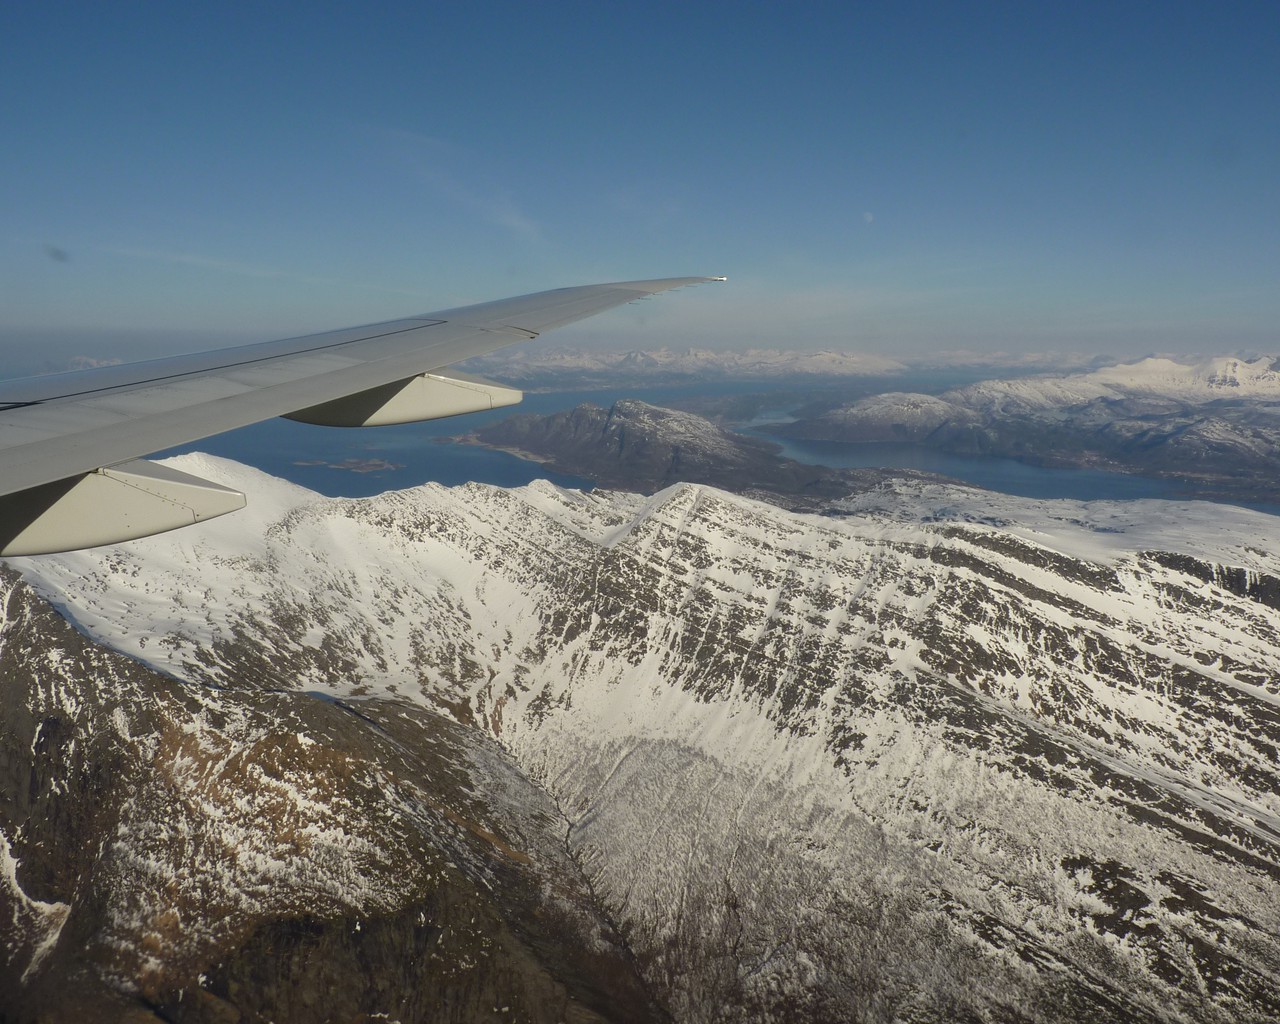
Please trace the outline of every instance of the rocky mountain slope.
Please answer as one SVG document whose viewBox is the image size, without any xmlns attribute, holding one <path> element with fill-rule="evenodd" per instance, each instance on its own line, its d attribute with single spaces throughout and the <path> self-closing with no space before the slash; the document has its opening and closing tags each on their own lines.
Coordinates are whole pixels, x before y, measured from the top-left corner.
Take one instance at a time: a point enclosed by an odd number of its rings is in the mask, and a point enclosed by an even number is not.
<svg viewBox="0 0 1280 1024">
<path fill-rule="evenodd" d="M 1269 357 L 1250 361 L 1223 357 L 1192 366 L 1155 358 L 1087 373 L 980 382 L 935 396 L 886 392 L 778 428 L 779 434 L 797 438 L 852 441 L 913 441 L 955 452 L 1006 455 L 1046 464 L 1099 466 L 1185 480 L 1191 493 L 1261 501 L 1280 501 L 1280 370 Z"/>
<path fill-rule="evenodd" d="M 364 500 L 325 500 L 233 464 L 187 456 L 184 468 L 260 496 L 251 512 L 127 546 L 11 563 L 87 634 L 172 678 L 176 702 L 283 702 L 348 722 L 407 715 L 399 740 L 446 712 L 479 750 L 503 750 L 568 819 L 567 843 L 655 999 L 678 1020 L 1273 1021 L 1280 1011 L 1280 526 L 1267 515 L 1197 504 L 1036 502 L 923 483 L 891 484 L 829 505 L 824 516 L 794 513 L 708 487 L 679 484 L 653 495 L 431 486 Z M 183 903 L 182 883 L 215 888 L 238 870 L 284 873 L 276 892 L 317 902 L 332 919 L 385 923 L 413 901 L 306 881 L 322 848 L 290 847 L 284 868 L 226 839 L 192 872 L 160 871 L 147 906 L 152 935 L 175 904 L 195 922 L 219 917 L 226 902 Z M 474 878 L 510 855 L 442 812 L 432 815 L 371 767 L 350 772 L 367 805 L 322 785 L 303 790 L 309 812 L 353 816 L 343 831 L 366 837 L 363 819 L 401 822 L 378 830 L 388 847 L 438 865 L 430 840 L 440 831 L 475 847 Z M 145 877 L 200 829 L 162 827 L 174 805 L 205 815 L 219 807 L 193 779 L 245 814 L 273 774 L 246 763 L 226 780 L 180 749 L 169 769 L 140 773 L 139 785 L 162 786 L 172 802 L 102 833 L 123 844 L 153 829 L 157 852 L 130 860 Z M 7 822 L 21 927 L 9 963 L 18 976 L 48 939 L 74 890 L 34 880 L 64 870 L 65 854 L 30 845 L 20 768 L 11 771 Z M 573 871 L 532 839 L 539 812 L 507 820 L 535 796 L 470 782 L 486 806 L 463 809 L 447 792 L 430 798 L 531 859 L 544 893 Z M 150 726 L 117 727 L 113 710 L 92 715 L 97 734 L 128 736 L 159 759 Z M 494 887 L 492 912 L 545 936 L 544 922 Z M 19 767 L 41 746 L 29 724 L 7 747 Z M 267 751 L 302 730 L 261 726 Z M 219 745 L 227 727 L 173 730 Z M 415 892 L 430 902 L 435 876 L 422 867 Z M 253 816 L 271 828 L 292 797 Z M 229 934 L 219 957 L 251 957 Z M 237 711 L 231 737 L 258 727 Z M 556 956 L 547 974 L 580 978 Z M 372 836 L 368 857 L 396 862 Z M 142 948 L 166 964 L 163 937 Z M 115 895 L 99 898 L 97 915 L 110 917 Z M 140 974 L 109 976 L 127 990 Z M 431 946 L 452 965 L 461 953 Z M 46 678 L 67 675 L 55 657 Z"/>
<path fill-rule="evenodd" d="M 517 414 L 473 432 L 466 440 L 513 453 L 551 469 L 587 477 L 599 485 L 650 493 L 679 482 L 707 484 L 783 503 L 791 508 L 820 507 L 823 502 L 873 487 L 891 479 L 942 479 L 906 470 L 840 469 L 804 464 L 781 457 L 773 443 L 725 429 L 696 414 L 657 407 L 634 399 L 616 401 L 609 410 L 587 403 L 565 412 L 546 415 Z"/>
<path fill-rule="evenodd" d="M 7 1021 L 232 1021 L 431 1020 L 644 1021 L 667 1019 L 648 998 L 629 953 L 604 918 L 564 839 L 566 825 L 556 806 L 518 770 L 490 737 L 416 704 L 375 699 L 348 704 L 242 680 L 234 689 L 190 686 L 95 644 L 75 630 L 9 569 L 0 567 L 0 910 L 0 1018 Z M 149 639 L 136 620 L 127 626 L 140 645 Z"/>
</svg>

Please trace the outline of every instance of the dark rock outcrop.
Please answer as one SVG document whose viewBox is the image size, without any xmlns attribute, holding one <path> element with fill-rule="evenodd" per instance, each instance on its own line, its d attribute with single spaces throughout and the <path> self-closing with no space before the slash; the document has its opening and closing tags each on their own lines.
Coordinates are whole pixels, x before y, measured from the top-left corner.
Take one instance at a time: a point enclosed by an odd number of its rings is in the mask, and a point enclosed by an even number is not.
<svg viewBox="0 0 1280 1024">
<path fill-rule="evenodd" d="M 565 845 L 565 824 L 552 804 L 483 733 L 414 705 L 381 700 L 343 703 L 295 692 L 213 689 L 183 684 L 88 641 L 7 569 L 0 566 L 0 1004 L 5 1021 L 313 1021 L 389 1019 L 403 1021 L 647 1021 L 661 1019 Z"/>
<path fill-rule="evenodd" d="M 795 500 L 777 502 L 794 509 L 875 486 L 891 477 L 925 477 L 908 471 L 841 469 L 805 464 L 780 456 L 777 444 L 725 429 L 696 414 L 652 406 L 635 399 L 618 400 L 609 410 L 587 403 L 565 412 L 545 416 L 526 414 L 516 415 L 470 434 L 471 440 L 532 459 L 554 470 L 587 477 L 599 485 L 651 493 L 678 482 L 706 484 L 741 493 Z"/>
</svg>

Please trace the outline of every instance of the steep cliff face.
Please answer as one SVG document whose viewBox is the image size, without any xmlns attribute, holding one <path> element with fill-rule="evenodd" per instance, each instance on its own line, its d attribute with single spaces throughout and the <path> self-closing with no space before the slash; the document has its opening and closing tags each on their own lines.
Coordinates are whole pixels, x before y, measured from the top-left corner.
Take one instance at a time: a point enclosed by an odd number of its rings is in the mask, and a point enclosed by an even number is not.
<svg viewBox="0 0 1280 1024">
<path fill-rule="evenodd" d="M 355 705 L 246 686 L 230 691 L 187 685 L 92 643 L 6 569 L 0 570 L 0 922 L 0 1017 L 6 1020 L 328 1021 L 333 1020 L 659 1020 L 623 945 L 603 919 L 565 841 L 565 822 L 552 802 L 517 770 L 491 739 L 418 706 L 376 699 Z"/>
<path fill-rule="evenodd" d="M 1280 609 L 1280 530 L 1272 517 L 1202 504 L 1033 502 L 942 486 L 887 486 L 804 516 L 705 487 L 678 485 L 654 495 L 432 486 L 361 501 L 322 500 L 230 464 L 204 459 L 190 470 L 259 494 L 258 514 L 113 549 L 14 563 L 85 631 L 171 675 L 219 688 L 217 700 L 281 687 L 327 692 L 363 713 L 387 700 L 442 712 L 495 739 L 570 819 L 569 844 L 626 939 L 649 989 L 678 1019 L 1268 1021 L 1280 1014 Z M 504 836 L 505 812 L 468 819 Z M 38 900 L 66 901 L 53 890 L 23 889 Z"/>
</svg>

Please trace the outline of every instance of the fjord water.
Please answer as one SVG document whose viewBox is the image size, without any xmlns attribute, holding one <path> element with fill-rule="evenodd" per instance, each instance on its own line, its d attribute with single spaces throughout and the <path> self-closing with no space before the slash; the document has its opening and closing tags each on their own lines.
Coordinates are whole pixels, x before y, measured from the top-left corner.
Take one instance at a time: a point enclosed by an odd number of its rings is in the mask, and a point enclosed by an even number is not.
<svg viewBox="0 0 1280 1024">
<path fill-rule="evenodd" d="M 694 399 L 752 394 L 783 389 L 784 385 L 756 381 L 643 388 L 636 387 L 529 393 L 518 407 L 423 423 L 364 429 L 324 428 L 275 419 L 173 449 L 164 455 L 202 451 L 239 461 L 329 496 L 361 497 L 428 482 L 450 486 L 473 481 L 514 488 L 542 478 L 562 486 L 587 488 L 589 480 L 551 471 L 507 453 L 450 440 L 515 413 L 550 414 L 587 402 L 606 407 L 625 397 L 677 407 Z M 1028 497 L 1088 500 L 1179 497 L 1177 482 L 1096 470 L 1038 467 L 1007 458 L 951 455 L 918 445 L 898 443 L 850 443 L 780 439 L 761 428 L 788 417 L 780 410 L 763 414 L 744 430 L 779 444 L 783 455 L 801 462 L 835 467 L 902 468 L 936 473 L 1005 493 Z M 961 381 L 880 377 L 850 386 L 851 397 L 892 389 L 934 391 Z"/>
<path fill-rule="evenodd" d="M 1008 458 L 952 455 L 915 444 L 887 442 L 849 443 L 826 441 L 796 441 L 762 433 L 767 438 L 779 444 L 784 456 L 803 463 L 827 465 L 836 468 L 900 468 L 940 474 L 1007 494 L 1036 498 L 1068 498 L 1080 500 L 1108 500 L 1179 497 L 1179 488 L 1174 481 L 1089 469 L 1055 468 L 1036 466 Z"/>
</svg>

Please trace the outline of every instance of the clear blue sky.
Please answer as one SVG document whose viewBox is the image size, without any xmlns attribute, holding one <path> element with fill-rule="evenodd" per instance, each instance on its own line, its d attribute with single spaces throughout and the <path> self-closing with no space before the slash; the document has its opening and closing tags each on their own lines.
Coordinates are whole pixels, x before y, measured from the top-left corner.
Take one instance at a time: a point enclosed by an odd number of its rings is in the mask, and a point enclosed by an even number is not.
<svg viewBox="0 0 1280 1024">
<path fill-rule="evenodd" d="M 1257 3 L 429 4 L 193 4 L 12 3 L 0 15 L 0 359 L 19 364 L 18 341 L 101 357 L 149 346 L 276 337 L 568 284 L 680 274 L 729 274 L 730 285 L 663 298 L 563 332 L 570 344 L 835 347 L 895 354 L 968 348 L 1102 353 L 1280 351 L 1280 3 Z"/>
</svg>

